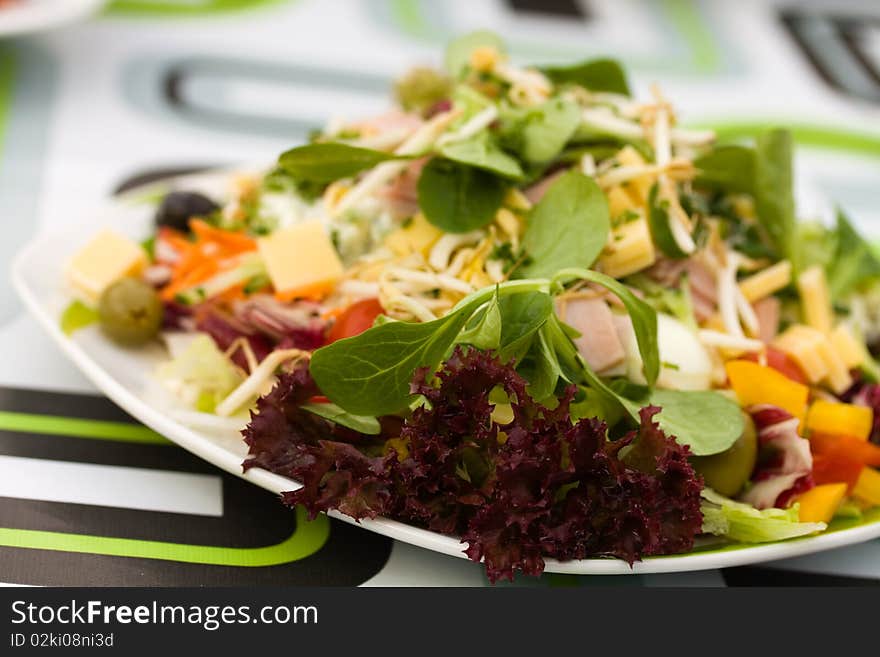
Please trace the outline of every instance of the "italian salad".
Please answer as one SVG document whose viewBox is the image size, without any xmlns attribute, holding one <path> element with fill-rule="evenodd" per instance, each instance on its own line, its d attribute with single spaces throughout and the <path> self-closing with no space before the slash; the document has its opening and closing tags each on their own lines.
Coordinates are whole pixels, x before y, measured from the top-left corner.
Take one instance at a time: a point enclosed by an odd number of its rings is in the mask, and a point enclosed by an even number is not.
<svg viewBox="0 0 880 657">
<path fill-rule="evenodd" d="M 449 44 L 443 67 L 412 69 L 395 84 L 395 108 L 368 119 L 335 118 L 263 172 L 232 174 L 225 195 L 175 188 L 157 200 L 153 233 L 140 244 L 108 229 L 91 238 L 67 266 L 67 284 L 75 298 L 60 319 L 68 333 L 94 322 L 108 339 L 130 348 L 161 340 L 169 354 L 154 375 L 179 403 L 174 417 L 197 428 L 240 430 L 249 450 L 243 469 L 261 467 L 301 483 L 282 499 L 316 514 L 334 509 L 356 519 L 386 516 L 462 539 L 467 557 L 484 563 L 490 580 L 542 572 L 545 558 L 615 557 L 632 563 L 647 556 L 688 552 L 706 541 L 770 542 L 823 532 L 838 517 L 857 517 L 880 505 L 880 371 L 871 350 L 880 346 L 880 260 L 841 210 L 834 225 L 795 221 L 791 134 L 771 128 L 748 143 L 719 143 L 713 130 L 682 127 L 675 109 L 657 86 L 635 99 L 620 64 L 605 58 L 564 66 L 516 66 L 497 35 L 476 31 Z"/>
</svg>

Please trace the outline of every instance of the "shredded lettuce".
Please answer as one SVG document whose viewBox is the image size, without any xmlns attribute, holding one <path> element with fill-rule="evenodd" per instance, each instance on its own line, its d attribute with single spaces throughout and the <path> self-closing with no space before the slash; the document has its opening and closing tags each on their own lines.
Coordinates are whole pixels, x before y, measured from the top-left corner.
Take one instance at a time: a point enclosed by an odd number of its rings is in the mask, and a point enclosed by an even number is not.
<svg viewBox="0 0 880 657">
<path fill-rule="evenodd" d="M 702 532 L 722 536 L 732 540 L 749 543 L 756 543 L 778 541 L 822 531 L 828 526 L 824 523 L 799 522 L 799 505 L 795 504 L 787 509 L 770 508 L 763 510 L 759 510 L 749 505 L 729 499 L 708 488 L 704 488 L 701 494 L 702 499 L 701 508 L 703 519 Z"/>
<path fill-rule="evenodd" d="M 203 333 L 194 338 L 180 355 L 159 366 L 156 377 L 170 390 L 175 393 L 188 405 L 203 413 L 213 413 L 217 404 L 221 401 L 242 382 L 243 378 L 237 367 L 220 351 L 211 337 Z"/>
</svg>

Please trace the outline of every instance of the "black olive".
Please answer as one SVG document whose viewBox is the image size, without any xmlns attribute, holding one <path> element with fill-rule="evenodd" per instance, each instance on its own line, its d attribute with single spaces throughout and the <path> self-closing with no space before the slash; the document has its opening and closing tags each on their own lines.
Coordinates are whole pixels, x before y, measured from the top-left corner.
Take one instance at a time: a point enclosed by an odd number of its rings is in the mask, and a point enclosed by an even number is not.
<svg viewBox="0 0 880 657">
<path fill-rule="evenodd" d="M 219 209 L 218 205 L 204 195 L 195 192 L 179 191 L 174 191 L 165 196 L 158 208 L 155 217 L 155 223 L 157 227 L 165 226 L 185 232 L 189 231 L 188 222 L 193 217 L 207 217 Z"/>
</svg>

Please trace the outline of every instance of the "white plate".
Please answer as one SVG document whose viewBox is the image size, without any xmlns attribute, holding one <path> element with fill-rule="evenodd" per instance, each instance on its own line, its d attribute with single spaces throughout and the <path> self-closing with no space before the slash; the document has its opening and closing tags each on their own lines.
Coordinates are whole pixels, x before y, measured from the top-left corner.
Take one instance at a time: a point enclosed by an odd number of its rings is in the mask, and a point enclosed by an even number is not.
<svg viewBox="0 0 880 657">
<path fill-rule="evenodd" d="M 13 263 L 12 276 L 14 287 L 28 308 L 63 351 L 102 392 L 137 419 L 179 445 L 218 467 L 275 493 L 299 488 L 293 481 L 257 468 L 242 474 L 241 464 L 247 451 L 240 438 L 233 435 L 214 435 L 193 430 L 171 418 L 169 400 L 158 393 L 151 374 L 163 355 L 161 349 L 128 350 L 120 348 L 103 338 L 96 328 L 84 329 L 69 338 L 59 328 L 59 316 L 69 300 L 63 285 L 63 265 L 77 249 L 103 226 L 110 226 L 138 240 L 149 235 L 153 208 L 133 201 L 133 195 L 109 202 L 100 210 L 89 215 L 89 220 L 66 231 L 54 230 L 35 239 L 19 252 Z M 728 567 L 793 557 L 858 543 L 880 536 L 880 513 L 876 510 L 860 521 L 839 522 L 820 535 L 764 545 L 714 545 L 701 547 L 688 554 L 648 558 L 630 568 L 625 562 L 612 559 L 592 559 L 564 562 L 546 560 L 547 572 L 582 574 L 666 573 Z M 465 558 L 463 545 L 456 539 L 387 519 L 360 521 L 361 527 L 401 541 L 446 554 Z M 176 179 L 174 185 L 218 196 L 225 187 L 228 174 L 214 173 Z M 333 517 L 353 523 L 353 519 L 331 512 Z"/>
<path fill-rule="evenodd" d="M 53 29 L 96 13 L 108 0 L 20 0 L 7 7 L 0 8 L 0 37 L 26 34 Z"/>
</svg>

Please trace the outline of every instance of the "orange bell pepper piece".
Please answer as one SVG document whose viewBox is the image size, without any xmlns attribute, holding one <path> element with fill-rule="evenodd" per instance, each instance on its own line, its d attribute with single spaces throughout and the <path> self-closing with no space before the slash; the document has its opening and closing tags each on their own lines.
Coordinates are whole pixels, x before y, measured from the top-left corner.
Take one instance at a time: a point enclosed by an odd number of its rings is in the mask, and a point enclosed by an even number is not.
<svg viewBox="0 0 880 657">
<path fill-rule="evenodd" d="M 747 360 L 731 360 L 726 363 L 726 370 L 731 386 L 735 392 L 741 405 L 745 407 L 755 404 L 769 404 L 784 409 L 803 423 L 810 388 L 802 384 L 795 382 L 776 370 Z"/>
<path fill-rule="evenodd" d="M 800 522 L 830 522 L 840 505 L 846 493 L 847 487 L 846 483 L 831 483 L 814 487 L 796 498 L 796 502 L 800 504 L 799 517 Z"/>
</svg>

